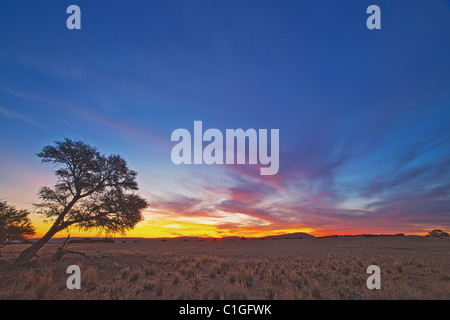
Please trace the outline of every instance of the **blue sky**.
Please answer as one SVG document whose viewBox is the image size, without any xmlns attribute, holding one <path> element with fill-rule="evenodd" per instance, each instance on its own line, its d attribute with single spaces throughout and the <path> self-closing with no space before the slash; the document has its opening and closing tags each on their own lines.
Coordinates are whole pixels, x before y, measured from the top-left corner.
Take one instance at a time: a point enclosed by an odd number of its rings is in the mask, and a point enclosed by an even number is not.
<svg viewBox="0 0 450 320">
<path fill-rule="evenodd" d="M 0 1 L 0 148 L 0 197 L 20 207 L 31 208 L 40 185 L 53 184 L 52 168 L 40 163 L 35 155 L 43 146 L 66 137 L 81 139 L 98 147 L 102 153 L 120 153 L 139 174 L 140 192 L 151 204 L 140 230 L 158 225 L 158 221 L 170 221 L 169 225 L 188 223 L 205 228 L 206 235 L 263 233 L 287 230 L 306 230 L 318 234 L 374 232 L 424 233 L 434 228 L 450 228 L 450 186 L 450 7 L 447 0 L 409 1 L 191 1 Z M 174 166 L 170 160 L 171 132 L 178 128 L 192 129 L 194 120 L 202 120 L 205 128 L 280 129 L 280 171 L 274 177 L 262 177 L 253 166 Z M 381 8 L 382 30 L 368 30 L 366 8 L 375 3 Z M 75 3 L 81 8 L 81 30 L 68 30 L 66 8 Z M 160 224 L 160 229 L 176 235 L 178 230 Z"/>
</svg>

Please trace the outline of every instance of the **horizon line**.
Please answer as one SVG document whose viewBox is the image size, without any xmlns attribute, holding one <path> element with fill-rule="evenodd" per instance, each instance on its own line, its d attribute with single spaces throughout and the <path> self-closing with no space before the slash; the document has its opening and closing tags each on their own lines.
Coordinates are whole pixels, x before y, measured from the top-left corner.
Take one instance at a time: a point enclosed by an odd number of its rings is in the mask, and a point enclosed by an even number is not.
<svg viewBox="0 0 450 320">
<path fill-rule="evenodd" d="M 245 239 L 257 239 L 275 237 L 291 236 L 299 233 L 285 233 L 287 234 L 276 234 L 272 235 L 255 237 L 249 236 L 226 236 L 222 237 L 200 236 L 186 236 L 164 237 L 153 237 L 119 236 L 79 236 L 71 237 L 68 239 L 150 239 L 148 240 L 155 239 L 181 239 L 179 238 L 215 239 L 217 240 L 230 238 Z M 312 238 L 346 237 L 369 236 L 415 236 L 426 237 L 427 235 L 416 234 L 394 233 L 372 233 L 350 234 L 334 234 L 317 236 L 311 235 L 313 234 L 298 232 L 309 236 Z M 43 237 L 36 237 L 34 238 L 27 238 L 15 241 L 32 240 L 38 240 Z M 55 239 L 65 239 L 68 237 L 53 237 L 48 240 Z M 290 239 L 295 240 L 295 237 Z"/>
</svg>

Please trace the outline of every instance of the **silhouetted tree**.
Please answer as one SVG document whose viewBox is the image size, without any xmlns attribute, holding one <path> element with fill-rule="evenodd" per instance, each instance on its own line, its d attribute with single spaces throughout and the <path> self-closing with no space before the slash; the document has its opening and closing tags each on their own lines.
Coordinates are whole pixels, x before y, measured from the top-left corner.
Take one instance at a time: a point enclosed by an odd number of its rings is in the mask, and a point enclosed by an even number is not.
<svg viewBox="0 0 450 320">
<path fill-rule="evenodd" d="M 10 243 L 15 240 L 20 240 L 25 239 L 35 234 L 35 229 L 32 224 L 28 217 L 29 213 L 27 210 L 17 210 L 14 206 L 8 205 L 6 201 L 0 201 L 0 248 Z"/>
<path fill-rule="evenodd" d="M 124 234 L 143 219 L 141 211 L 147 207 L 147 201 L 129 190 L 138 190 L 136 179 L 137 173 L 129 169 L 125 160 L 120 155 L 112 155 L 106 156 L 99 153 L 97 149 L 83 142 L 66 138 L 62 141 L 56 141 L 54 145 L 46 145 L 37 156 L 45 163 L 53 163 L 56 167 L 57 183 L 52 187 L 42 186 L 38 195 L 42 201 L 34 206 L 38 212 L 53 220 L 53 224 L 43 237 L 21 253 L 13 265 L 18 265 L 28 262 L 44 244 L 58 232 L 72 226 L 85 230 L 96 229 L 107 234 L 118 233 Z"/>
<path fill-rule="evenodd" d="M 442 238 L 449 237 L 450 235 L 446 232 L 443 231 L 439 229 L 435 229 L 430 232 L 429 232 L 427 236 L 431 237 L 435 237 Z"/>
</svg>

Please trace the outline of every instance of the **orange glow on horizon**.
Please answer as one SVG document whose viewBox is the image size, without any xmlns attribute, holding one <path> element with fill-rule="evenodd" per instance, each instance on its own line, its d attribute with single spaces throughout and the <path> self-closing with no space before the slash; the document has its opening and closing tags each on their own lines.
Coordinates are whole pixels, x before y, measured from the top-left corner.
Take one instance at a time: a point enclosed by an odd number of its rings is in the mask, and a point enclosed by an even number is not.
<svg viewBox="0 0 450 320">
<path fill-rule="evenodd" d="M 159 219 L 147 220 L 140 223 L 132 230 L 126 233 L 125 237 L 154 238 L 171 238 L 187 236 L 193 237 L 220 238 L 232 236 L 241 237 L 259 237 L 279 235 L 290 233 L 301 232 L 307 233 L 315 235 L 315 230 L 311 228 L 306 228 L 297 226 L 278 228 L 262 227 L 231 228 L 220 228 L 219 226 L 212 224 L 189 222 L 181 221 L 176 219 L 158 218 Z M 100 234 L 95 230 L 88 232 L 80 230 L 76 228 L 72 228 L 58 233 L 53 237 L 65 237 L 69 234 L 73 237 L 90 237 L 105 236 L 104 234 Z M 36 235 L 32 238 L 40 238 L 47 232 L 52 223 L 45 223 L 41 220 L 32 221 L 36 228 Z M 119 234 L 109 235 L 115 237 L 122 237 L 123 235 Z"/>
<path fill-rule="evenodd" d="M 317 237 L 337 235 L 387 234 L 394 234 L 390 232 L 372 232 L 369 230 L 349 230 L 339 233 L 328 230 L 324 230 L 295 226 L 287 226 L 278 228 L 274 227 L 268 227 L 226 228 L 221 228 L 216 225 L 181 221 L 174 219 L 160 219 L 149 220 L 138 224 L 135 228 L 124 235 L 118 234 L 108 235 L 114 237 L 159 238 L 194 237 L 211 238 L 220 238 L 233 236 L 238 237 L 255 238 L 259 237 L 272 236 L 300 232 L 307 233 Z M 75 228 L 68 230 L 64 230 L 56 234 L 54 238 L 65 237 L 69 234 L 73 237 L 102 237 L 107 236 L 94 230 L 88 232 L 79 230 Z M 41 221 L 33 221 L 36 228 L 36 235 L 32 238 L 41 238 L 47 231 L 52 224 Z M 427 232 L 413 233 L 417 235 L 425 236 Z"/>
<path fill-rule="evenodd" d="M 271 236 L 300 232 L 307 233 L 317 237 L 337 235 L 387 234 L 405 233 L 412 230 L 406 230 L 395 232 L 388 230 L 382 230 L 378 228 L 353 228 L 350 226 L 336 230 L 325 228 L 307 227 L 299 225 L 284 223 L 272 219 L 264 220 L 268 224 L 261 224 L 261 225 L 250 223 L 244 226 L 225 226 L 222 222 L 214 221 L 213 217 L 209 220 L 207 215 L 191 217 L 181 214 L 172 213 L 168 215 L 161 214 L 155 211 L 141 223 L 137 224 L 135 228 L 124 235 L 120 234 L 107 235 L 114 237 L 158 238 L 194 237 L 215 238 L 231 237 L 229 236 L 252 238 Z M 65 237 L 69 234 L 73 237 L 103 237 L 108 236 L 95 230 L 87 232 L 73 227 L 58 233 L 53 237 Z M 48 231 L 52 224 L 52 221 L 46 222 L 41 218 L 43 217 L 33 213 L 30 217 L 36 229 L 36 234 L 31 238 L 40 238 Z M 424 231 L 418 232 L 413 230 L 407 233 L 424 236 L 428 233 Z M 253 218 L 250 214 L 243 217 L 247 217 Z"/>
</svg>

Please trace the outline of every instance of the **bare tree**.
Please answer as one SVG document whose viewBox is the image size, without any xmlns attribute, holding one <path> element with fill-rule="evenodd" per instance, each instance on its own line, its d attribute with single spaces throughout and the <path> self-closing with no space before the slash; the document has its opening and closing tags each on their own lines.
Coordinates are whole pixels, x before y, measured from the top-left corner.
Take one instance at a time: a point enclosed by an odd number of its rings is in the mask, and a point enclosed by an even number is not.
<svg viewBox="0 0 450 320">
<path fill-rule="evenodd" d="M 32 224 L 28 217 L 29 213 L 27 210 L 17 210 L 14 206 L 8 205 L 6 201 L 0 201 L 0 248 L 10 243 L 15 240 L 20 240 L 25 239 L 35 234 L 35 229 Z"/>
<path fill-rule="evenodd" d="M 96 148 L 89 145 L 82 141 L 67 138 L 62 141 L 56 141 L 54 145 L 46 145 L 37 156 L 45 163 L 53 163 L 57 169 L 55 173 L 58 182 L 52 187 L 42 186 L 38 195 L 42 201 L 35 205 L 37 212 L 53 220 L 53 224 L 43 237 L 21 253 L 13 265 L 20 265 L 27 262 L 36 255 L 37 251 L 57 233 L 71 226 L 84 230 L 96 229 L 107 234 L 119 233 L 124 234 L 143 219 L 141 211 L 147 207 L 147 201 L 131 191 L 138 190 L 136 179 L 137 173 L 129 169 L 125 160 L 120 155 L 111 155 L 107 156 L 100 154 Z"/>
</svg>

